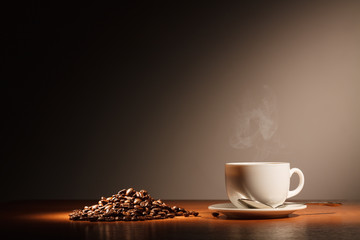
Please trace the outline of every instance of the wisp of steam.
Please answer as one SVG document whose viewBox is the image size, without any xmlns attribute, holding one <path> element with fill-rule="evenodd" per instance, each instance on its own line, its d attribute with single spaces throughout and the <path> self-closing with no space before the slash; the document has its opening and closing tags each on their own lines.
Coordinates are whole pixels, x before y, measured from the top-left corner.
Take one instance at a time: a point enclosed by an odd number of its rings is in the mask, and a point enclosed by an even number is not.
<svg viewBox="0 0 360 240">
<path fill-rule="evenodd" d="M 253 93 L 247 92 L 243 97 L 241 103 L 241 107 L 236 107 L 234 130 L 234 134 L 230 139 L 231 146 L 237 149 L 248 149 L 254 147 L 257 149 L 254 161 L 263 161 L 269 158 L 271 154 L 278 152 L 284 147 L 280 142 L 276 136 L 276 133 L 278 129 L 278 113 L 276 96 L 269 86 L 262 86 L 261 91 L 257 91 Z"/>
</svg>

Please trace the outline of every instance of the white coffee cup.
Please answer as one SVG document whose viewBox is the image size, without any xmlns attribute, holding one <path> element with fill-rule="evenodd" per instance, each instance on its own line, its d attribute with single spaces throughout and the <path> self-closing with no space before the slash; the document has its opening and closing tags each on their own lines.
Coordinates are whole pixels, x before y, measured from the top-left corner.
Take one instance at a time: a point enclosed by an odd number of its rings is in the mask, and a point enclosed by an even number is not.
<svg viewBox="0 0 360 240">
<path fill-rule="evenodd" d="M 290 169 L 290 163 L 280 162 L 237 162 L 233 163 L 226 163 L 225 168 L 226 188 L 229 199 L 236 207 L 243 208 L 244 206 L 239 203 L 238 199 L 243 199 L 243 198 L 255 200 L 273 207 L 276 207 L 284 203 L 286 199 L 297 195 L 302 189 L 304 185 L 304 176 L 301 170 L 297 168 Z M 293 173 L 297 173 L 300 179 L 299 184 L 296 189 L 291 191 L 289 190 L 290 184 L 290 179 Z"/>
</svg>

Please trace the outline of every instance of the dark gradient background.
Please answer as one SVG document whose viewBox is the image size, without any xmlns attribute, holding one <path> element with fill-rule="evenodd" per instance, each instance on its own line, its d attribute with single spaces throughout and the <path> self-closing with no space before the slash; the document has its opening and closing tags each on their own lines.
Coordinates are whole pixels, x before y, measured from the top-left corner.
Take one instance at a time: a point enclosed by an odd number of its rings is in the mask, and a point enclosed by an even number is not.
<svg viewBox="0 0 360 240">
<path fill-rule="evenodd" d="M 6 42 L 2 47 L 2 83 L 1 184 L 1 200 L 28 199 L 94 199 L 112 194 L 123 188 L 147 189 L 154 197 L 166 199 L 225 199 L 224 163 L 236 161 L 286 161 L 303 170 L 306 179 L 305 187 L 296 199 L 360 199 L 360 177 L 360 1 L 319 1 L 277 3 L 270 1 L 256 1 L 225 3 L 171 1 L 153 2 L 123 1 L 117 5 L 96 4 L 36 3 L 5 7 L 1 10 L 8 13 L 3 21 L 2 38 Z M 240 104 L 244 91 L 257 96 L 265 84 L 276 94 L 278 113 L 277 137 L 282 141 L 282 150 L 261 159 L 256 159 L 256 148 L 235 149 L 228 143 L 233 130 L 234 105 Z"/>
</svg>

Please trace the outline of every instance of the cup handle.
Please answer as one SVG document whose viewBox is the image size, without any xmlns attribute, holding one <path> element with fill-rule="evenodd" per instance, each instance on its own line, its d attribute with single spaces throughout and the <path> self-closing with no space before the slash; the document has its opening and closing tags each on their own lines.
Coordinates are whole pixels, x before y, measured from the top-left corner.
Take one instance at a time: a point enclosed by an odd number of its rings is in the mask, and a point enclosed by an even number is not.
<svg viewBox="0 0 360 240">
<path fill-rule="evenodd" d="M 304 175 L 300 169 L 296 168 L 292 168 L 290 171 L 290 179 L 291 177 L 294 173 L 298 174 L 299 178 L 299 183 L 298 187 L 294 190 L 288 192 L 287 198 L 290 198 L 298 194 L 303 189 L 305 178 L 304 180 Z"/>
</svg>

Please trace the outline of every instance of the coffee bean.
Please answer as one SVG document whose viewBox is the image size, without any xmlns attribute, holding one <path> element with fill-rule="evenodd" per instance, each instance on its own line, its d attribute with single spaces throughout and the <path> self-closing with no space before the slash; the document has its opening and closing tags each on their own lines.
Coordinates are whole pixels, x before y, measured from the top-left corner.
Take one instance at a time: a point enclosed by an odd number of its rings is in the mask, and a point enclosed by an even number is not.
<svg viewBox="0 0 360 240">
<path fill-rule="evenodd" d="M 130 208 L 131 206 L 131 204 L 129 203 L 123 203 L 123 205 L 121 205 L 125 208 Z"/>
<path fill-rule="evenodd" d="M 119 191 L 118 194 L 118 195 L 122 195 L 126 193 L 126 189 L 123 189 Z"/>
<path fill-rule="evenodd" d="M 219 216 L 219 213 L 215 212 L 214 213 L 213 211 L 212 216 L 217 217 Z"/>
<path fill-rule="evenodd" d="M 134 189 L 132 188 L 128 188 L 130 189 L 127 189 L 125 194 L 126 196 L 130 196 L 134 193 Z"/>
<path fill-rule="evenodd" d="M 136 192 L 135 195 L 137 198 L 144 198 L 144 194 L 141 192 Z"/>
<path fill-rule="evenodd" d="M 156 212 L 161 211 L 161 208 L 155 207 L 156 208 L 153 208 L 150 210 Z"/>
</svg>

